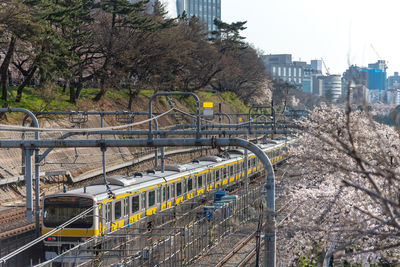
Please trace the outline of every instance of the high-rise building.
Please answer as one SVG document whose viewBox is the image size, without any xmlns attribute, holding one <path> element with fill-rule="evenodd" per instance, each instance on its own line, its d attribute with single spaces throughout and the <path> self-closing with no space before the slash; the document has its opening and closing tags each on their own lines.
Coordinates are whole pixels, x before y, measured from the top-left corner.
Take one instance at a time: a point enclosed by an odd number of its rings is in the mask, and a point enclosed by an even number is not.
<svg viewBox="0 0 400 267">
<path fill-rule="evenodd" d="M 393 76 L 389 76 L 388 79 L 388 89 L 391 90 L 396 89 L 400 89 L 400 77 L 398 72 L 394 72 L 394 74 Z"/>
<path fill-rule="evenodd" d="M 369 90 L 374 90 L 383 91 L 387 90 L 387 79 L 386 72 L 385 72 L 380 69 L 375 69 L 367 68 L 362 70 L 362 71 L 367 73 L 368 81 L 368 82 L 367 86 Z"/>
<path fill-rule="evenodd" d="M 387 78 L 387 72 L 386 74 L 387 66 L 385 60 L 378 60 L 376 63 L 368 64 L 368 68 L 363 68 L 362 71 L 366 73 L 368 82 L 367 86 L 369 90 L 385 91 L 388 89 Z"/>
<path fill-rule="evenodd" d="M 193 16 L 199 17 L 207 26 L 208 31 L 213 31 L 218 30 L 214 24 L 214 19 L 221 20 L 221 0 L 177 0 L 176 2 L 178 15 L 182 15 L 184 10 L 189 18 Z"/>
<path fill-rule="evenodd" d="M 308 70 L 312 67 L 305 62 L 299 61 L 292 61 L 292 54 L 276 54 L 274 55 L 265 55 L 261 57 L 264 63 L 265 68 L 271 75 L 273 79 L 280 79 L 289 83 L 297 85 L 298 87 L 302 87 L 303 80 L 308 73 L 306 70 Z"/>
<path fill-rule="evenodd" d="M 362 104 L 369 101 L 370 97 L 369 96 L 369 91 L 367 87 L 368 83 L 368 73 L 364 71 L 361 67 L 355 65 L 351 65 L 343 74 L 342 79 L 342 97 L 346 98 L 350 88 L 350 98 L 353 103 Z"/>
<path fill-rule="evenodd" d="M 322 60 L 311 60 L 311 69 L 314 74 L 322 74 Z"/>
</svg>

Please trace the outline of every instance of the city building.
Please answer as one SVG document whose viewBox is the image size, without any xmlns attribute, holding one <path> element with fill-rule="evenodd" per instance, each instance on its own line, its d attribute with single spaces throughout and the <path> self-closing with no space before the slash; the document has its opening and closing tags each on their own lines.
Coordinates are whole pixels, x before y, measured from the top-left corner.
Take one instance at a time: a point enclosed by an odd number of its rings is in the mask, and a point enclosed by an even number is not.
<svg viewBox="0 0 400 267">
<path fill-rule="evenodd" d="M 182 13 L 185 12 L 189 18 L 193 16 L 199 17 L 207 26 L 208 31 L 213 31 L 218 30 L 214 24 L 214 19 L 218 19 L 221 20 L 221 0 L 176 0 L 176 7 L 178 15 L 184 14 Z"/>
<path fill-rule="evenodd" d="M 394 74 L 393 76 L 389 76 L 388 79 L 388 89 L 391 90 L 396 89 L 400 89 L 400 77 L 398 72 L 394 72 Z"/>
<path fill-rule="evenodd" d="M 266 55 L 262 56 L 265 68 L 271 75 L 273 79 L 278 79 L 295 85 L 299 88 L 303 89 L 303 82 L 304 78 L 309 79 L 310 72 L 311 66 L 305 62 L 299 61 L 292 61 L 292 54 L 276 54 L 274 55 Z M 307 86 L 306 91 L 311 92 L 311 85 Z"/>
<path fill-rule="evenodd" d="M 301 61 L 292 61 L 292 54 L 277 54 L 275 55 L 266 55 L 262 57 L 266 69 L 271 75 L 272 79 L 278 79 L 295 85 L 304 92 L 321 96 L 324 96 L 332 102 L 336 102 L 340 99 L 342 92 L 341 75 L 334 75 L 322 76 L 322 60 L 311 60 L 311 64 Z"/>
<path fill-rule="evenodd" d="M 368 80 L 367 87 L 371 90 L 386 91 L 387 89 L 387 79 L 386 72 L 385 72 L 380 69 L 363 68 L 362 71 L 367 73 Z"/>
<path fill-rule="evenodd" d="M 400 105 L 400 89 L 392 89 L 387 91 L 387 103 L 390 104 Z"/>
<path fill-rule="evenodd" d="M 398 72 L 394 72 L 394 75 L 388 77 L 388 85 L 387 98 L 388 104 L 393 104 L 400 105 L 400 77 Z"/>
<path fill-rule="evenodd" d="M 387 68 L 386 61 L 382 60 L 378 60 L 376 63 L 368 64 L 368 67 L 361 67 L 354 65 L 350 66 L 348 70 L 343 73 L 342 84 L 342 95 L 347 97 L 347 93 L 350 88 L 350 96 L 353 103 L 359 103 L 359 104 L 367 102 L 370 103 L 384 103 L 389 97 L 394 98 L 387 94 L 388 87 L 387 74 L 386 72 Z"/>
<path fill-rule="evenodd" d="M 368 64 L 368 68 L 363 68 L 362 71 L 363 73 L 364 71 L 367 78 L 367 82 L 368 81 L 366 85 L 367 86 L 369 90 L 385 91 L 388 89 L 387 78 L 387 74 L 386 72 L 387 68 L 386 61 L 384 60 L 378 60 L 376 63 Z"/>
<path fill-rule="evenodd" d="M 329 100 L 333 102 L 337 102 L 340 98 L 342 95 L 342 80 L 340 75 L 328 75 L 326 76 L 321 76 L 321 78 L 319 78 L 323 80 L 323 96 L 324 96 Z"/>
<path fill-rule="evenodd" d="M 321 75 L 323 74 L 318 74 L 320 75 L 314 75 L 312 78 L 312 93 L 319 96 L 323 96 L 324 76 Z"/>
<path fill-rule="evenodd" d="M 322 60 L 311 60 L 311 67 L 313 74 L 322 74 Z"/>
<path fill-rule="evenodd" d="M 370 98 L 368 87 L 367 88 L 368 82 L 368 72 L 364 72 L 362 68 L 356 65 L 352 65 L 343 73 L 342 78 L 342 99 L 345 100 L 348 94 L 348 90 L 350 89 L 350 98 L 353 103 L 362 104 L 366 102 L 369 102 Z"/>
</svg>

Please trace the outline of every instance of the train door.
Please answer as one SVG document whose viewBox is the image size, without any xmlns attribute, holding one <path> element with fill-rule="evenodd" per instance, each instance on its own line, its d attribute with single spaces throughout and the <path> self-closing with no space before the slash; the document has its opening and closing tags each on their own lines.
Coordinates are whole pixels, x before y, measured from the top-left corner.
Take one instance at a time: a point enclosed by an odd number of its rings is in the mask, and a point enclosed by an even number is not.
<svg viewBox="0 0 400 267">
<path fill-rule="evenodd" d="M 113 201 L 113 219 L 111 228 L 114 230 L 123 226 L 123 200 Z"/>
<path fill-rule="evenodd" d="M 166 193 L 168 187 L 167 185 L 163 185 L 162 187 L 161 185 L 161 200 L 160 198 L 161 206 L 161 210 L 163 210 L 167 208 L 167 204 Z"/>
<path fill-rule="evenodd" d="M 142 192 L 141 195 L 141 206 L 142 212 L 145 216 L 146 215 L 147 209 L 147 201 L 146 201 L 147 199 L 146 194 L 147 196 L 147 192 Z"/>
<path fill-rule="evenodd" d="M 195 184 L 195 176 L 193 176 L 189 177 L 186 181 L 187 195 L 187 199 L 193 198 L 194 194 Z"/>
<path fill-rule="evenodd" d="M 130 198 L 130 211 L 131 217 L 129 221 L 129 223 L 131 223 L 135 222 L 140 219 L 140 195 L 135 195 Z"/>
<path fill-rule="evenodd" d="M 221 185 L 220 178 L 221 180 L 220 174 L 221 170 L 220 169 L 216 169 L 218 170 L 215 170 L 215 188 L 217 188 Z"/>
<path fill-rule="evenodd" d="M 169 189 L 170 193 L 170 201 L 172 205 L 175 205 L 175 184 L 171 184 L 168 186 L 170 190 Z"/>
<path fill-rule="evenodd" d="M 156 202 L 157 210 L 159 211 L 161 207 L 162 197 L 162 188 L 165 186 L 162 186 L 156 189 Z"/>
<path fill-rule="evenodd" d="M 204 188 L 205 180 L 204 182 L 206 175 L 206 174 L 202 175 L 198 175 L 197 178 L 197 190 L 196 194 L 200 194 L 204 193 Z"/>
<path fill-rule="evenodd" d="M 147 192 L 147 203 L 148 207 L 146 213 L 146 215 L 151 215 L 155 213 L 157 208 L 156 205 L 156 196 L 157 198 L 156 190 L 152 190 Z"/>
<path fill-rule="evenodd" d="M 102 227 L 104 232 L 106 233 L 110 231 L 110 227 L 112 219 L 112 215 L 111 208 L 112 203 L 110 202 L 103 205 L 104 210 L 102 216 L 102 222 L 103 220 Z"/>
<path fill-rule="evenodd" d="M 233 164 L 229 166 L 229 174 L 228 179 L 229 177 L 229 183 L 233 182 L 235 179 L 234 165 Z"/>
<path fill-rule="evenodd" d="M 222 181 L 222 185 L 226 185 L 228 182 L 228 167 L 224 167 L 222 170 L 222 178 L 223 176 Z"/>
<path fill-rule="evenodd" d="M 123 200 L 123 208 L 124 206 L 123 211 L 124 211 L 123 214 L 124 221 L 125 225 L 129 223 L 129 198 L 127 197 L 126 196 Z"/>
<path fill-rule="evenodd" d="M 209 187 L 212 183 L 211 177 L 212 171 L 210 171 L 206 173 L 205 176 L 206 177 L 205 180 L 205 186 L 207 189 L 208 192 L 209 188 Z"/>
</svg>

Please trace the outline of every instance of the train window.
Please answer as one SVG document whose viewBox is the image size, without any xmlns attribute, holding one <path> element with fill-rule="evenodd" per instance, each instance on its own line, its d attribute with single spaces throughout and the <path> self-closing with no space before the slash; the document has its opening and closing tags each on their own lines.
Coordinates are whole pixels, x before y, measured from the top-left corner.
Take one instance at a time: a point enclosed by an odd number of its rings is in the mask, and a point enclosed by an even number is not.
<svg viewBox="0 0 400 267">
<path fill-rule="evenodd" d="M 166 200 L 169 200 L 170 198 L 170 186 L 167 186 L 166 189 L 166 194 L 167 192 L 166 196 Z"/>
<path fill-rule="evenodd" d="M 206 174 L 206 182 L 208 186 L 211 182 L 211 173 L 210 172 Z"/>
<path fill-rule="evenodd" d="M 174 199 L 175 195 L 175 186 L 173 185 L 171 185 L 171 195 Z"/>
<path fill-rule="evenodd" d="M 156 198 L 155 191 L 150 191 L 148 194 L 149 203 L 149 207 L 150 207 L 154 206 L 156 201 L 155 196 Z"/>
<path fill-rule="evenodd" d="M 220 170 L 216 170 L 215 175 L 216 173 L 216 181 L 219 181 L 220 179 Z"/>
<path fill-rule="evenodd" d="M 132 211 L 130 212 L 134 213 L 138 212 L 140 208 L 139 201 L 139 196 L 135 196 L 133 197 L 132 197 L 131 201 L 132 201 L 131 203 Z"/>
<path fill-rule="evenodd" d="M 233 165 L 231 165 L 229 169 L 229 176 L 232 176 L 234 172 L 233 171 Z"/>
<path fill-rule="evenodd" d="M 248 160 L 248 168 L 251 168 L 251 160 Z"/>
<path fill-rule="evenodd" d="M 193 188 L 193 179 L 191 178 L 189 179 L 188 180 L 188 191 L 191 191 Z"/>
<path fill-rule="evenodd" d="M 114 220 L 117 220 L 121 218 L 122 214 L 122 206 L 121 201 L 117 201 L 119 202 L 115 202 L 114 207 Z"/>
<path fill-rule="evenodd" d="M 176 195 L 179 196 L 182 194 L 182 183 L 180 182 L 176 184 Z"/>
<path fill-rule="evenodd" d="M 223 168 L 223 177 L 224 179 L 227 178 L 227 168 Z"/>
<path fill-rule="evenodd" d="M 166 187 L 163 187 L 162 190 L 162 202 L 165 202 L 166 200 Z"/>
<path fill-rule="evenodd" d="M 198 188 L 200 188 L 204 185 L 203 184 L 202 176 L 198 176 Z"/>
</svg>

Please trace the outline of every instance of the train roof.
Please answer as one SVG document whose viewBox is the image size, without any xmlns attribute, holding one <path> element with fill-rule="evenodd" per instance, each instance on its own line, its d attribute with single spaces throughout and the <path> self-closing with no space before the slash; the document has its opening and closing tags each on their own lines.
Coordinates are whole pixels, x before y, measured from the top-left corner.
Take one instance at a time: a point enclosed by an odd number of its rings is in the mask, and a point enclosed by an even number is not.
<svg viewBox="0 0 400 267">
<path fill-rule="evenodd" d="M 214 155 L 204 156 L 185 164 L 173 164 L 165 166 L 165 171 L 162 173 L 160 169 L 154 170 L 149 170 L 145 172 L 138 172 L 131 176 L 122 176 L 120 175 L 108 177 L 107 178 L 111 191 L 117 194 L 123 193 L 122 190 L 128 193 L 142 190 L 165 182 L 166 183 L 182 177 L 186 177 L 206 170 L 213 166 L 217 166 L 232 162 L 244 156 L 245 149 L 230 149 L 225 152 L 223 156 L 216 156 Z M 107 187 L 103 184 L 95 184 L 84 187 L 70 190 L 66 192 L 67 194 L 96 196 L 97 200 L 102 200 L 109 197 Z M 286 139 L 282 140 L 275 140 L 267 144 L 258 144 L 259 147 L 264 150 L 268 150 L 274 147 L 278 147 L 286 143 L 291 143 L 292 139 Z M 253 153 L 249 151 L 248 156 L 253 155 Z M 66 193 L 55 194 L 58 195 L 62 195 Z"/>
</svg>

